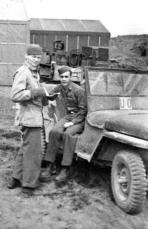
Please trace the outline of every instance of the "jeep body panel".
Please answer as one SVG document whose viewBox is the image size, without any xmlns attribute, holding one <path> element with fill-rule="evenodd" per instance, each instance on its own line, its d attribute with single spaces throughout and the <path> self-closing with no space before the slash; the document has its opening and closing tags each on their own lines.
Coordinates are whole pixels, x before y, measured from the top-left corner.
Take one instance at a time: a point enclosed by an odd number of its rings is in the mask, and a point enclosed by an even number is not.
<svg viewBox="0 0 148 229">
<path fill-rule="evenodd" d="M 117 122 L 119 117 L 118 114 L 116 117 L 115 112 L 110 111 L 110 115 L 109 116 L 109 112 L 103 112 L 101 111 L 99 116 L 99 112 L 95 112 L 92 114 L 87 116 L 84 131 L 79 137 L 76 145 L 76 149 L 75 151 L 78 156 L 90 162 L 99 144 L 103 138 L 104 137 L 111 139 L 117 142 L 123 143 L 128 145 L 131 146 L 143 149 L 148 149 L 148 141 L 142 138 L 137 137 L 142 135 L 147 136 L 144 132 L 140 131 L 140 127 L 138 132 L 138 128 L 139 124 L 138 121 L 133 127 L 133 124 L 130 119 L 127 118 L 128 122 L 127 123 L 128 127 L 126 132 L 125 134 L 124 128 L 117 131 L 108 130 L 106 129 L 106 125 L 111 122 L 116 120 L 117 117 Z M 146 134 L 148 129 L 148 128 L 145 128 Z M 143 122 L 140 118 L 139 122 Z M 130 128 L 130 123 L 133 128 Z M 125 112 L 121 111 L 123 112 L 125 116 Z M 143 117 L 142 115 L 141 113 L 141 117 Z M 119 129 L 118 125 L 117 126 Z M 135 131 L 133 130 L 136 129 Z"/>
</svg>

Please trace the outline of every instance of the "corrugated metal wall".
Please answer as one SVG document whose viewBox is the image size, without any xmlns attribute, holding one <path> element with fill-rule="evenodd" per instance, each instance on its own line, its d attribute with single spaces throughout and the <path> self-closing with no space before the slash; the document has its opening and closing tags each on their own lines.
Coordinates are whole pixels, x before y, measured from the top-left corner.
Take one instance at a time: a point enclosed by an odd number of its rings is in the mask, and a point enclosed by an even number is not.
<svg viewBox="0 0 148 229">
<path fill-rule="evenodd" d="M 54 33 L 50 32 L 46 33 L 42 31 L 31 31 L 31 35 L 30 40 L 31 38 L 31 43 L 37 43 L 41 45 L 42 47 L 46 48 L 50 51 L 52 52 L 53 50 L 53 42 L 57 40 L 61 40 L 64 41 L 65 45 L 65 51 L 69 52 L 74 49 L 81 49 L 83 45 L 84 46 L 96 46 L 107 47 L 109 46 L 109 42 L 110 36 L 108 33 L 94 33 L 86 34 L 78 33 L 80 34 L 72 33 L 62 33 L 56 32 Z"/>
<path fill-rule="evenodd" d="M 10 116 L 11 117 L 13 118 L 14 114 L 14 110 L 13 108 L 14 104 L 10 99 L 10 97 L 11 87 L 5 86 L 0 86 L 0 116 L 1 120 L 3 118 L 5 118 L 6 121 L 8 116 L 10 120 Z"/>
<path fill-rule="evenodd" d="M 77 49 L 77 35 L 71 35 L 71 33 L 68 37 L 68 51 L 67 49 L 68 52 L 72 50 L 73 49 Z"/>
<path fill-rule="evenodd" d="M 27 21 L 9 21 L 1 20 L 0 23 L 0 85 L 12 85 L 12 76 L 14 71 L 23 63 L 26 46 L 29 40 L 29 29 Z"/>
</svg>

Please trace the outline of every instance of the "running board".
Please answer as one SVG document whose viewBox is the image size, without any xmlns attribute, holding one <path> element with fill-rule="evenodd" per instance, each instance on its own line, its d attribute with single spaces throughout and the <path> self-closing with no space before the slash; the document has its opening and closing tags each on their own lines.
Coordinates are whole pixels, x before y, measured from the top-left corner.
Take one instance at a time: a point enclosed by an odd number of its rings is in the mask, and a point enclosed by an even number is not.
<svg viewBox="0 0 148 229">
<path fill-rule="evenodd" d="M 128 144 L 134 146 L 145 149 L 148 149 L 148 141 L 143 139 L 138 138 L 133 136 L 131 136 L 124 134 L 116 132 L 110 131 L 105 131 L 104 134 L 105 137 L 112 139 L 116 141 Z"/>
</svg>

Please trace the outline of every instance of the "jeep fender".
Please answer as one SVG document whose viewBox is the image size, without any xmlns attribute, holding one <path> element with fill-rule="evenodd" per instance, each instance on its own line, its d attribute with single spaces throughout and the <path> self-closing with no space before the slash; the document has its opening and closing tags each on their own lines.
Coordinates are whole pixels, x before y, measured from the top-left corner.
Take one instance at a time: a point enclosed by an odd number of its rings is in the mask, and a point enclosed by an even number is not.
<svg viewBox="0 0 148 229">
<path fill-rule="evenodd" d="M 103 137 L 103 129 L 95 128 L 94 127 L 89 125 L 86 119 L 85 126 L 83 133 L 78 137 L 78 138 L 75 150 L 75 152 L 77 155 L 77 156 L 86 160 L 89 162 L 90 162 L 99 144 Z"/>
</svg>

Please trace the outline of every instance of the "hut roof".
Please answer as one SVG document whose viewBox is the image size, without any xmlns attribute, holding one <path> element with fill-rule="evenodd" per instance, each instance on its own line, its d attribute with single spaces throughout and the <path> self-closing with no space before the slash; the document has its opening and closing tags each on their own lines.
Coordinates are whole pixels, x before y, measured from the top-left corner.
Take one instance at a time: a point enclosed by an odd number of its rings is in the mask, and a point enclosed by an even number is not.
<svg viewBox="0 0 148 229">
<path fill-rule="evenodd" d="M 30 30 L 33 31 L 51 31 L 68 32 L 72 32 L 97 33 L 109 33 L 109 32 L 105 27 L 100 21 L 101 20 L 86 20 L 68 19 L 47 19 L 31 18 L 30 25 Z"/>
</svg>

